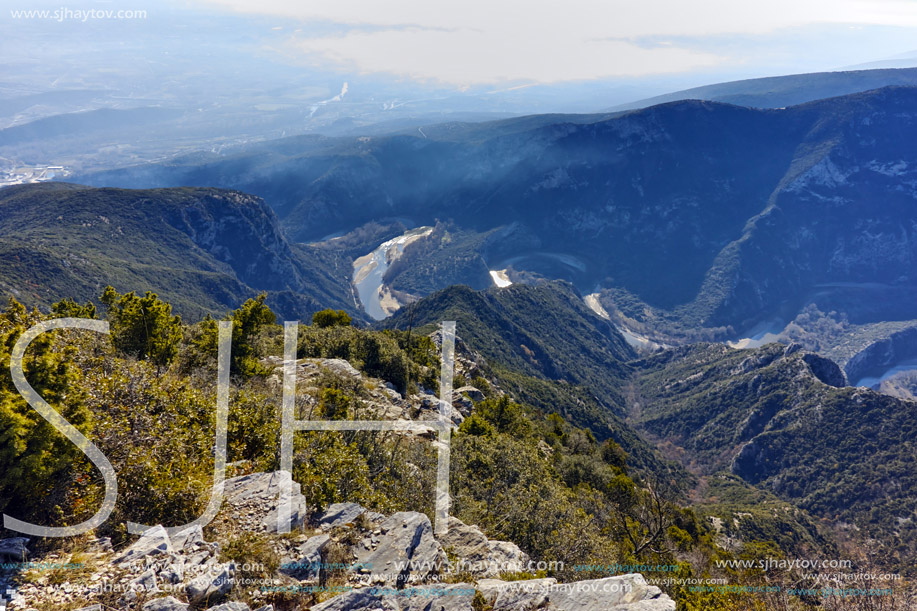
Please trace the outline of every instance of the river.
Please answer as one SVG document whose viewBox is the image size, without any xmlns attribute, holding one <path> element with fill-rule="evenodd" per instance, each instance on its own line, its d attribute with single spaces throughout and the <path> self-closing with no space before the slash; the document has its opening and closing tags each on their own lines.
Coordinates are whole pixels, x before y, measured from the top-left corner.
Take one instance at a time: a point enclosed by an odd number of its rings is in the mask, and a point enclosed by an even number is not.
<svg viewBox="0 0 917 611">
<path fill-rule="evenodd" d="M 856 386 L 861 386 L 869 388 L 877 388 L 880 383 L 901 372 L 917 370 L 917 358 L 911 358 L 899 362 L 890 367 L 871 376 L 864 376 L 851 385 Z"/>
<path fill-rule="evenodd" d="M 370 253 L 355 260 L 353 281 L 361 301 L 367 314 L 375 320 L 381 320 L 389 316 L 401 306 L 389 295 L 384 295 L 383 277 L 391 264 L 401 256 L 406 246 L 412 242 L 431 233 L 432 227 L 419 227 L 408 231 L 402 235 L 391 239 L 383 243 Z"/>
</svg>

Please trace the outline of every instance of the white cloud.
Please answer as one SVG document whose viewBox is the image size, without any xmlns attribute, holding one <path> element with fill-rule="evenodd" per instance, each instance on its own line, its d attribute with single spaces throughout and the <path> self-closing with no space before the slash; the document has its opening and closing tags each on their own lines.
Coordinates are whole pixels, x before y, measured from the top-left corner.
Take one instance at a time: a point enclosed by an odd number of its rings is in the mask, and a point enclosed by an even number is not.
<svg viewBox="0 0 917 611">
<path fill-rule="evenodd" d="M 910 0 L 706 0 L 689 2 L 685 0 L 466 0 L 462 2 L 434 0 L 258 0 L 204 0 L 237 11 L 301 20 L 337 23 L 352 27 L 342 35 L 290 39 L 295 50 L 365 72 L 383 72 L 460 84 L 491 83 L 516 80 L 548 82 L 628 75 L 680 72 L 730 61 L 712 51 L 679 48 L 677 43 L 647 47 L 630 41 L 642 37 L 698 37 L 731 34 L 761 35 L 787 28 L 820 23 L 906 26 L 917 27 L 917 2 Z"/>
</svg>

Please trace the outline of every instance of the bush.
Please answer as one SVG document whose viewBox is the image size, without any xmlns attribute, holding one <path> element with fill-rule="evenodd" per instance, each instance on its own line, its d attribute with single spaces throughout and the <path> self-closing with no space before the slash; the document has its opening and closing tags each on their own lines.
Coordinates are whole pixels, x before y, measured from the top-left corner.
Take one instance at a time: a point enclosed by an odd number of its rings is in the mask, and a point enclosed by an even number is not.
<svg viewBox="0 0 917 611">
<path fill-rule="evenodd" d="M 54 318 L 87 318 L 92 319 L 96 318 L 96 307 L 91 301 L 83 305 L 77 304 L 73 299 L 68 297 L 52 305 L 51 311 Z"/>
<path fill-rule="evenodd" d="M 334 420 L 344 420 L 348 419 L 352 400 L 344 391 L 334 388 L 326 388 L 321 391 L 320 406 L 321 414 L 325 419 Z"/>
<path fill-rule="evenodd" d="M 235 374 L 250 376 L 263 372 L 257 360 L 260 354 L 256 344 L 256 340 L 262 331 L 276 323 L 276 316 L 265 303 L 267 293 L 262 293 L 255 298 L 247 300 L 240 308 L 229 314 L 226 318 L 233 321 L 233 338 L 231 371 Z"/>
<path fill-rule="evenodd" d="M 504 395 L 498 398 L 489 398 L 478 403 L 475 407 L 475 411 L 486 420 L 495 426 L 499 432 L 517 436 L 524 436 L 530 433 L 531 427 L 522 407 L 510 400 L 508 396 Z"/>
<path fill-rule="evenodd" d="M 344 310 L 339 310 L 325 309 L 314 313 L 312 319 L 312 325 L 319 328 L 325 328 L 338 326 L 342 326 L 346 327 L 351 325 L 352 321 L 351 317 Z"/>
<path fill-rule="evenodd" d="M 247 300 L 240 308 L 226 314 L 224 320 L 233 321 L 230 366 L 231 374 L 246 377 L 265 373 L 257 358 L 262 356 L 258 341 L 262 334 L 276 323 L 276 316 L 265 303 L 267 293 L 261 293 L 257 298 Z M 185 364 L 186 369 L 214 362 L 218 352 L 218 322 L 209 316 L 196 325 L 189 341 L 191 350 Z"/>
<path fill-rule="evenodd" d="M 143 298 L 137 297 L 132 291 L 121 296 L 109 285 L 103 293 L 101 300 L 108 308 L 108 317 L 110 324 L 110 333 L 114 346 L 126 354 L 142 359 L 148 359 L 158 367 L 167 366 L 177 354 L 182 335 L 180 316 L 171 316 L 172 306 L 160 300 L 156 294 L 148 291 Z"/>
<path fill-rule="evenodd" d="M 14 299 L 10 299 L 7 309 L 0 314 L 0 424 L 0 511 L 15 507 L 14 518 L 25 519 L 38 508 L 49 509 L 47 499 L 65 483 L 66 476 L 75 462 L 88 464 L 80 451 L 25 402 L 13 384 L 10 369 L 11 352 L 21 334 L 44 318 L 38 311 L 29 312 Z M 26 378 L 35 391 L 69 422 L 86 435 L 91 428 L 91 416 L 84 403 L 84 395 L 76 384 L 78 372 L 67 363 L 72 350 L 63 348 L 59 332 L 42 334 L 32 342 L 22 362 Z"/>
<path fill-rule="evenodd" d="M 496 433 L 494 427 L 486 420 L 477 414 L 473 413 L 463 421 L 459 428 L 461 433 L 473 436 L 492 436 Z"/>
</svg>

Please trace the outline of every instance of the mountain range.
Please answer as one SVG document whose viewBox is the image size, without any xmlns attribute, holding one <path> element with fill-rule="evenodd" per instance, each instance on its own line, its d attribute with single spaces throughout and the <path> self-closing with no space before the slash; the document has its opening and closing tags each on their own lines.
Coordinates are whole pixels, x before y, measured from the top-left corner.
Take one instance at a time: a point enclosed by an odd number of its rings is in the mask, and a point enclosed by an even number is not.
<svg viewBox="0 0 917 611">
<path fill-rule="evenodd" d="M 447 124 L 390 136 L 351 138 L 299 137 L 262 144 L 228 155 L 207 154 L 78 177 L 79 182 L 135 188 L 198 184 L 236 189 L 261 196 L 275 212 L 286 233 L 296 242 L 312 242 L 351 231 L 366 223 L 399 220 L 410 226 L 444 223 L 444 230 L 416 242 L 405 253 L 401 267 L 413 270 L 394 286 L 415 298 L 463 281 L 483 289 L 489 271 L 506 269 L 509 278 L 565 278 L 584 293 L 598 292 L 602 306 L 621 323 L 662 339 L 728 337 L 776 316 L 790 321 L 817 293 L 824 304 L 858 302 L 849 314 L 859 322 L 917 317 L 913 304 L 913 222 L 916 89 L 893 87 L 780 109 L 754 109 L 712 102 L 681 101 L 616 115 L 535 116 L 482 124 Z M 459 251 L 467 264 L 447 269 L 440 259 L 455 260 Z"/>
<path fill-rule="evenodd" d="M 917 70 L 914 66 L 915 59 L 899 60 L 907 66 L 882 65 L 872 66 L 873 69 L 858 69 L 769 77 L 727 82 L 687 89 L 608 108 L 612 112 L 642 108 L 674 101 L 694 99 L 726 103 L 759 108 L 781 108 L 827 98 L 852 94 L 889 86 L 917 86 Z M 896 60 L 888 60 L 891 65 Z"/>
</svg>

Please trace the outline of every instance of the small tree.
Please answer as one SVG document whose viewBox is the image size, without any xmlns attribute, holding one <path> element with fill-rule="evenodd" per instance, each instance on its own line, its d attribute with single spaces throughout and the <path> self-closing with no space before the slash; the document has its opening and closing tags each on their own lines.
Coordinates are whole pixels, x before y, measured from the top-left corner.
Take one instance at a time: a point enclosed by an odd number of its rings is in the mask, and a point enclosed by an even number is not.
<svg viewBox="0 0 917 611">
<path fill-rule="evenodd" d="M 465 419 L 459 427 L 459 431 L 464 434 L 475 436 L 494 436 L 496 432 L 493 426 L 486 420 L 477 414 L 473 413 Z"/>
<path fill-rule="evenodd" d="M 312 319 L 312 325 L 321 328 L 325 328 L 339 326 L 350 326 L 352 322 L 351 318 L 345 311 L 341 310 L 325 309 L 314 313 Z"/>
<path fill-rule="evenodd" d="M 522 406 L 511 401 L 508 396 L 504 395 L 498 398 L 489 398 L 478 403 L 475 407 L 475 412 L 493 425 L 501 433 L 513 435 L 518 437 L 526 435 L 530 432 L 530 425 L 524 413 Z"/>
<path fill-rule="evenodd" d="M 252 376 L 262 371 L 256 358 L 260 356 L 256 341 L 264 328 L 276 323 L 276 316 L 265 303 L 267 293 L 262 293 L 255 298 L 247 300 L 240 308 L 226 314 L 224 320 L 233 321 L 230 372 L 235 375 Z M 190 341 L 192 355 L 188 361 L 193 367 L 216 357 L 218 352 L 218 322 L 208 315 L 196 326 Z"/>
<path fill-rule="evenodd" d="M 133 291 L 120 296 L 113 287 L 107 286 L 100 300 L 107 306 L 112 341 L 116 348 L 127 354 L 143 359 L 148 359 L 158 367 L 167 366 L 178 352 L 178 347 L 182 337 L 181 320 L 179 316 L 172 316 L 172 309 L 171 305 L 159 299 L 155 293 L 147 291 L 144 297 L 137 297 Z"/>
<path fill-rule="evenodd" d="M 10 370 L 12 350 L 22 333 L 44 319 L 37 310 L 30 312 L 14 299 L 10 299 L 7 309 L 0 312 L 0 512 L 5 510 L 22 520 L 37 511 L 74 464 L 82 461 L 78 448 L 59 433 L 33 409 L 25 401 L 14 386 Z M 91 425 L 91 414 L 85 406 L 85 395 L 76 384 L 78 373 L 68 362 L 70 354 L 58 339 L 58 332 L 41 334 L 32 342 L 23 359 L 23 368 L 30 385 L 69 422 L 88 435 Z"/>
<path fill-rule="evenodd" d="M 262 370 L 257 362 L 258 352 L 255 340 L 264 327 L 276 324 L 276 316 L 265 303 L 268 294 L 263 292 L 255 298 L 247 300 L 241 307 L 228 315 L 226 319 L 233 320 L 232 360 L 231 371 L 236 374 L 251 376 Z"/>
</svg>

